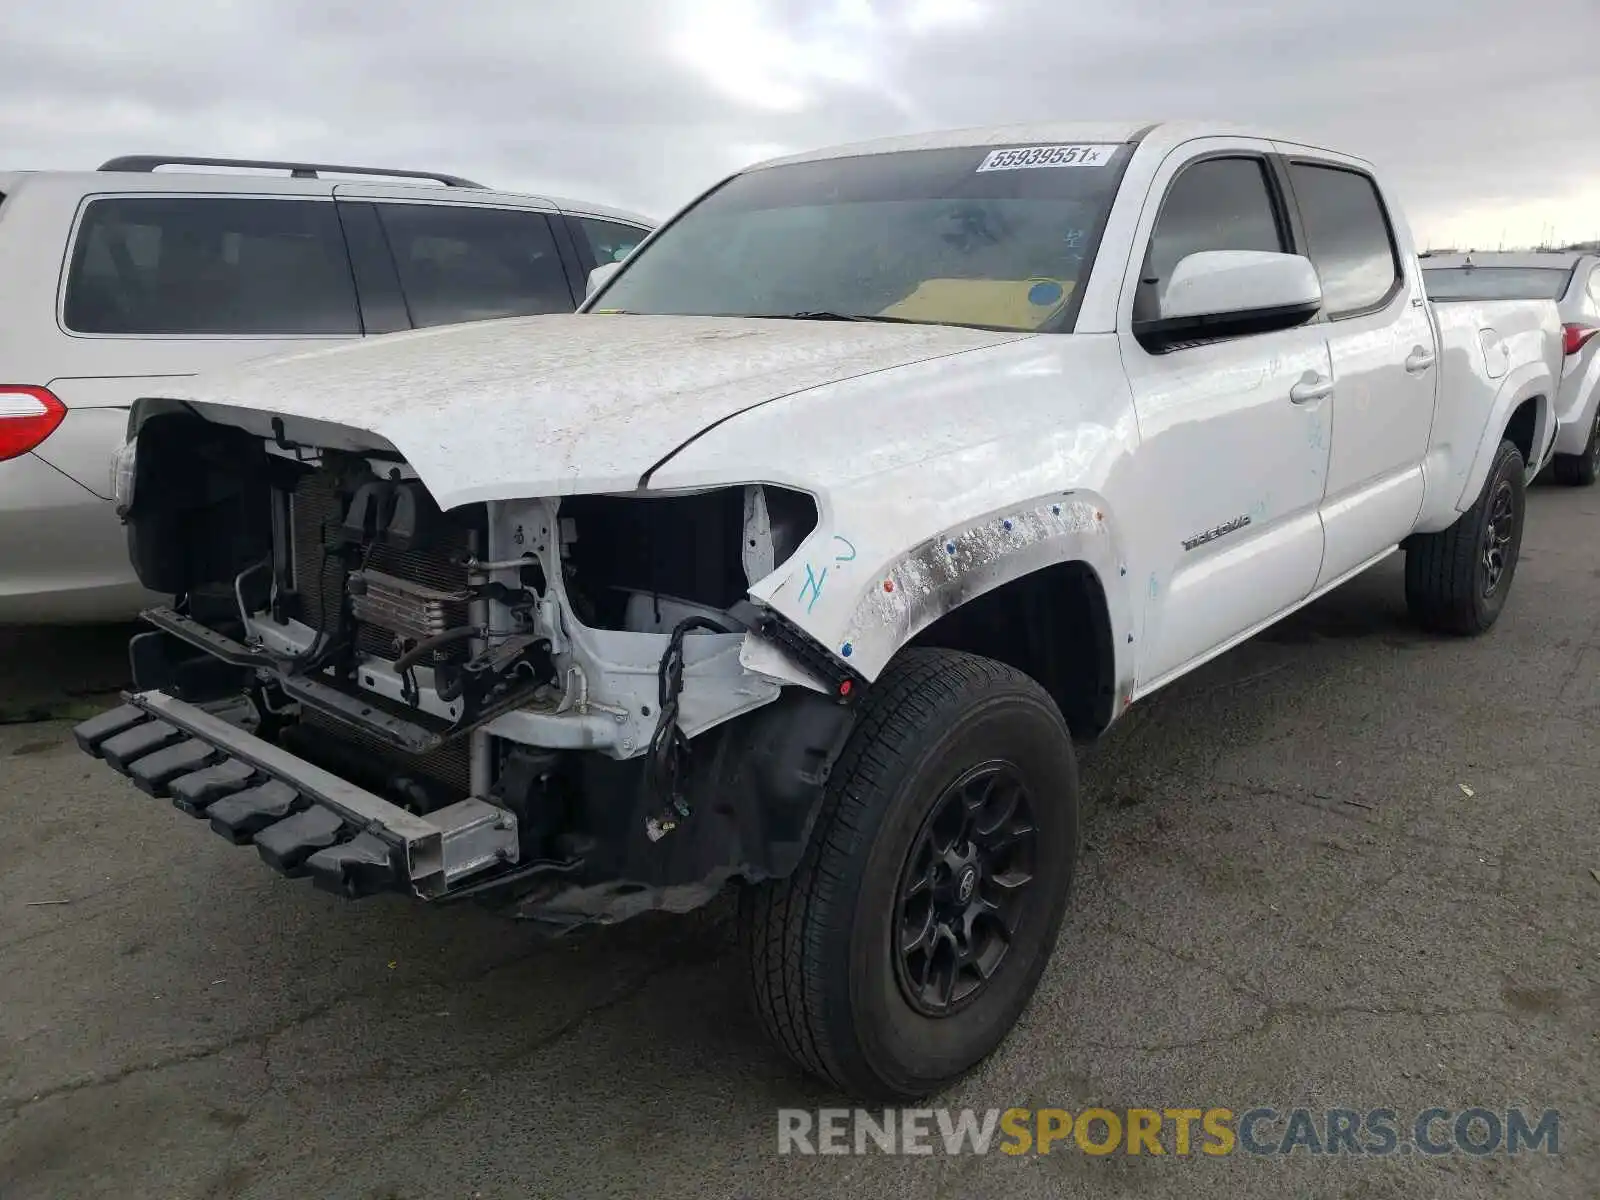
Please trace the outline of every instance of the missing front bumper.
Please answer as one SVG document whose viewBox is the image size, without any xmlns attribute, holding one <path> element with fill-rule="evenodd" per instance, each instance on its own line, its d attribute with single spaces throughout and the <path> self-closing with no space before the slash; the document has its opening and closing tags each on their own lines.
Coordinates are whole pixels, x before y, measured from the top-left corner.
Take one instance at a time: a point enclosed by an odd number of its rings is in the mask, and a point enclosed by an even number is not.
<svg viewBox="0 0 1600 1200">
<path fill-rule="evenodd" d="M 447 896 L 495 868 L 516 864 L 520 852 L 515 814 L 473 797 L 419 817 L 199 708 L 154 689 L 126 695 L 127 703 L 76 726 L 73 734 L 80 748 L 112 766 L 149 794 L 171 799 L 178 809 L 209 820 L 213 829 L 236 844 L 254 844 L 265 862 L 289 876 L 309 876 L 321 888 L 352 897 L 388 890 L 410 890 L 427 900 Z"/>
</svg>

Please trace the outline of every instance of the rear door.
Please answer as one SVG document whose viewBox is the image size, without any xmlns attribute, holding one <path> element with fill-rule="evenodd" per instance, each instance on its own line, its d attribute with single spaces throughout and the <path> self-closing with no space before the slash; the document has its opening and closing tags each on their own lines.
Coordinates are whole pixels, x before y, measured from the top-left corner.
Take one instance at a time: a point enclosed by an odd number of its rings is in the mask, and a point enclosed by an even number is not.
<svg viewBox="0 0 1600 1200">
<path fill-rule="evenodd" d="M 415 194 L 427 189 L 409 189 L 410 195 L 341 199 L 340 205 L 362 280 L 363 303 L 370 292 L 387 298 L 398 288 L 398 310 L 385 299 L 381 315 L 384 327 L 398 327 L 402 312 L 407 326 L 418 328 L 493 318 L 573 311 L 577 302 L 549 210 L 508 204 L 485 205 L 430 199 Z M 379 244 L 388 254 L 386 264 L 376 259 Z"/>
<path fill-rule="evenodd" d="M 1331 155 L 1288 148 L 1288 175 L 1307 247 L 1321 280 L 1334 390 L 1331 400 L 1331 454 L 1322 511 L 1327 546 L 1316 586 L 1329 584 L 1400 542 L 1413 528 L 1424 497 L 1423 461 L 1428 447 L 1439 371 L 1434 333 L 1426 309 L 1419 267 L 1404 231 L 1392 215 L 1374 178 L 1360 165 Z"/>
<path fill-rule="evenodd" d="M 1129 265 L 1118 329 L 1142 442 L 1134 462 L 1144 506 L 1136 521 L 1139 558 L 1148 565 L 1144 646 L 1139 658 L 1137 693 L 1145 692 L 1303 600 L 1315 584 L 1324 546 L 1318 510 L 1328 461 L 1327 411 L 1328 349 L 1322 326 L 1315 324 L 1256 335 L 1204 340 L 1152 352 L 1131 333 L 1132 318 L 1153 306 L 1155 291 L 1182 257 L 1205 250 L 1295 251 L 1296 246 L 1283 188 L 1267 142 L 1218 138 L 1190 142 L 1167 157 L 1154 180 Z"/>
<path fill-rule="evenodd" d="M 82 200 L 73 219 L 56 299 L 56 336 L 49 338 L 43 379 L 69 410 L 63 425 L 35 453 L 101 497 L 109 497 L 108 458 L 125 434 L 126 410 L 137 397 L 158 391 L 160 378 L 189 375 L 247 359 L 355 338 L 362 331 L 349 263 L 331 195 L 145 192 L 91 194 Z"/>
</svg>

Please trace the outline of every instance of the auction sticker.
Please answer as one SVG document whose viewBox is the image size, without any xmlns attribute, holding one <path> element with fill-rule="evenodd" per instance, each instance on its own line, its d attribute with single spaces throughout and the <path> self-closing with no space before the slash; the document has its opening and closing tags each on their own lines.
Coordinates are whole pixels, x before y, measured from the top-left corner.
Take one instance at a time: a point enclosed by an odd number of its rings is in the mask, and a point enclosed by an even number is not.
<svg viewBox="0 0 1600 1200">
<path fill-rule="evenodd" d="M 1043 168 L 1104 166 L 1109 160 L 1117 147 L 1106 144 L 1072 144 L 1006 148 L 991 151 L 977 168 L 977 172 Z"/>
</svg>

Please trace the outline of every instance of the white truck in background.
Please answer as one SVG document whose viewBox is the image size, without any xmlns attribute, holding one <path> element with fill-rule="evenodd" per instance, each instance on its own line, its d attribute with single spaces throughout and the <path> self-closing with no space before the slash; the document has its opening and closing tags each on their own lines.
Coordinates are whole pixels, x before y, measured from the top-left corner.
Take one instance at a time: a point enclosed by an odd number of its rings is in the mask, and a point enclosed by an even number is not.
<svg viewBox="0 0 1600 1200">
<path fill-rule="evenodd" d="M 181 602 L 147 612 L 125 704 L 77 727 L 82 748 L 283 871 L 350 897 L 381 889 L 491 904 L 515 916 L 566 925 L 695 907 L 736 886 L 754 1000 L 776 1042 L 806 1069 L 857 1096 L 917 1097 L 942 1087 L 994 1051 L 1030 999 L 1057 939 L 1081 840 L 1073 738 L 1100 735 L 1132 704 L 1396 551 L 1404 551 L 1409 608 L 1430 629 L 1477 635 L 1499 618 L 1516 570 L 1527 482 L 1551 453 L 1561 331 L 1550 301 L 1429 305 L 1406 223 L 1368 162 L 1325 147 L 1208 125 L 1041 125 L 933 133 L 802 154 L 739 171 L 688 205 L 600 282 L 579 312 L 419 331 L 168 383 L 137 404 L 117 488 L 140 580 Z"/>
<path fill-rule="evenodd" d="M 1490 301 L 1539 299 L 1556 304 L 1562 331 L 1564 356 L 1555 408 L 1558 426 L 1552 462 L 1555 480 L 1569 486 L 1591 487 L 1600 477 L 1600 335 L 1600 254 L 1567 251 L 1526 253 L 1512 252 L 1425 255 L 1422 260 L 1429 297 L 1438 305 L 1475 304 Z"/>
</svg>

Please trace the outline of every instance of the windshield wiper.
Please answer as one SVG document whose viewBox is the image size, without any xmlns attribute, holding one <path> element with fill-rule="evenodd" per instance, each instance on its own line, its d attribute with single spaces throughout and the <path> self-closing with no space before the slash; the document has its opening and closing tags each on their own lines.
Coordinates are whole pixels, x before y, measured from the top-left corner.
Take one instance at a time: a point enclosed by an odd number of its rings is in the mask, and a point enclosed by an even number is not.
<svg viewBox="0 0 1600 1200">
<path fill-rule="evenodd" d="M 784 314 L 750 314 L 758 318 L 803 320 L 922 324 L 931 323 L 907 318 L 882 315 L 858 314 L 849 314 L 825 310 L 808 310 Z"/>
<path fill-rule="evenodd" d="M 923 326 L 939 326 L 982 330 L 1018 334 L 1036 333 L 1036 330 L 1019 329 L 1013 326 L 957 321 L 923 319 L 871 314 L 851 314 L 825 310 L 806 310 L 792 313 L 720 313 L 699 315 L 748 319 L 801 320 L 909 324 Z"/>
</svg>

